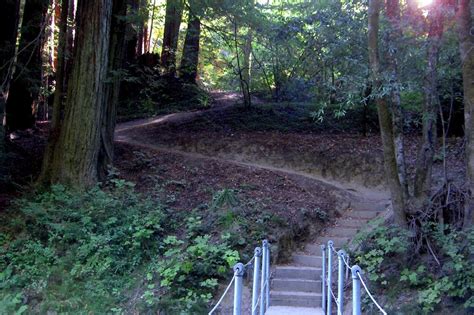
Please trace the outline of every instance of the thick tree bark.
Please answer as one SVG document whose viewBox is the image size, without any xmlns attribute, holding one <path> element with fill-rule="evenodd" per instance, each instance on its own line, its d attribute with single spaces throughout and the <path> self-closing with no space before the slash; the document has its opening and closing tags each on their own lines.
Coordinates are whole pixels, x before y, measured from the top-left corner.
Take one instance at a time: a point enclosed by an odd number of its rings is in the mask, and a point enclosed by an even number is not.
<svg viewBox="0 0 474 315">
<path fill-rule="evenodd" d="M 438 84 L 438 77 L 437 68 L 440 48 L 443 31 L 443 17 L 442 8 L 435 4 L 431 9 L 428 16 L 429 21 L 428 44 L 428 62 L 424 90 L 425 96 L 423 112 L 423 142 L 417 160 L 414 187 L 414 194 L 415 200 L 419 206 L 426 202 L 431 193 L 432 175 L 432 168 L 436 142 L 437 138 L 437 129 L 436 124 L 439 105 Z"/>
<path fill-rule="evenodd" d="M 74 46 L 74 41 L 75 19 L 75 0 L 69 0 L 68 9 L 68 17 L 67 40 L 67 45 L 65 53 L 65 62 L 66 64 L 64 72 L 67 74 L 66 78 L 68 78 L 70 73 L 71 73 L 73 58 L 72 58 Z M 66 92 L 68 88 L 67 85 L 67 80 L 65 80 L 65 84 L 63 88 L 64 92 Z"/>
<path fill-rule="evenodd" d="M 183 0 L 167 0 L 166 5 L 166 10 L 164 32 L 163 43 L 161 57 L 161 64 L 164 75 L 175 76 L 176 72 L 176 54 L 178 43 L 179 30 L 182 18 L 183 9 L 184 5 Z"/>
<path fill-rule="evenodd" d="M 376 101 L 383 147 L 385 171 L 387 179 L 387 184 L 391 194 L 395 223 L 404 228 L 407 226 L 405 207 L 405 201 L 403 195 L 403 190 L 399 178 L 393 138 L 393 123 L 389 108 L 385 98 L 381 97 L 377 97 Z M 378 92 L 382 84 L 381 79 L 378 46 L 379 21 L 380 17 L 380 0 L 369 0 L 368 23 L 368 40 L 369 58 L 372 75 L 372 79 L 375 91 Z"/>
<path fill-rule="evenodd" d="M 62 112 L 64 95 L 67 77 L 66 70 L 66 57 L 68 42 L 67 44 L 68 36 L 68 23 L 67 23 L 69 12 L 69 6 L 70 0 L 62 0 L 59 27 L 57 58 L 56 87 L 53 102 L 52 118 L 50 128 L 50 133 L 47 146 L 44 153 L 42 170 L 51 170 L 55 149 L 59 136 L 62 117 L 61 116 Z M 40 181 L 47 174 L 40 174 Z"/>
<path fill-rule="evenodd" d="M 138 33 L 138 37 L 136 51 L 136 55 L 139 56 L 147 52 L 148 51 L 147 47 L 148 37 L 148 0 L 140 0 L 139 5 L 139 14 Z"/>
<path fill-rule="evenodd" d="M 471 0 L 460 0 L 458 5 L 456 17 L 457 29 L 459 40 L 459 47 L 462 63 L 463 88 L 464 98 L 464 106 L 465 128 L 467 172 L 466 185 L 469 192 L 469 197 L 465 205 L 464 228 L 470 228 L 474 222 L 474 121 L 473 117 L 474 113 L 474 34 L 472 31 L 472 25 Z"/>
<path fill-rule="evenodd" d="M 38 98 L 42 76 L 41 43 L 41 37 L 44 30 L 45 17 L 49 0 L 26 0 L 24 8 L 23 17 L 19 47 L 19 53 L 10 87 L 9 94 L 6 104 L 6 123 L 7 131 L 11 132 L 20 129 L 31 128 L 34 124 L 33 107 Z"/>
<path fill-rule="evenodd" d="M 109 166 L 113 163 L 114 136 L 117 106 L 120 89 L 120 77 L 112 73 L 122 67 L 124 62 L 125 46 L 125 41 L 126 23 L 124 19 L 126 15 L 127 6 L 125 0 L 113 0 L 113 7 L 111 27 L 111 32 L 109 48 L 109 66 L 108 74 L 109 78 L 107 81 L 104 100 L 105 116 L 102 123 L 101 134 L 101 150 L 99 156 L 99 179 L 104 179 L 108 172 Z"/>
<path fill-rule="evenodd" d="M 157 0 L 152 0 L 151 7 L 152 12 L 151 13 L 151 17 L 149 25 L 148 42 L 148 48 L 147 52 L 155 53 L 154 52 L 154 46 L 152 46 L 152 42 L 153 30 L 155 15 L 155 1 Z"/>
<path fill-rule="evenodd" d="M 7 0 L 2 4 L 2 8 L 0 11 L 0 164 L 5 156 L 5 131 L 4 126 L 5 106 L 5 102 L 8 96 L 8 93 L 13 65 L 15 50 L 19 18 L 20 0 Z"/>
<path fill-rule="evenodd" d="M 57 53 L 56 85 L 54 98 L 53 103 L 53 109 L 51 123 L 51 129 L 53 132 L 59 128 L 61 117 L 61 112 L 66 83 L 67 76 L 65 71 L 66 69 L 67 40 L 68 25 L 67 22 L 69 11 L 69 0 L 62 0 L 61 7 L 61 12 L 59 26 L 59 31 Z"/>
<path fill-rule="evenodd" d="M 180 76 L 186 83 L 196 84 L 197 75 L 198 69 L 199 55 L 200 45 L 200 37 L 201 25 L 200 18 L 196 14 L 194 9 L 196 5 L 190 1 L 190 8 L 188 26 L 185 39 L 182 58 L 180 68 Z"/>
<path fill-rule="evenodd" d="M 394 145 L 399 178 L 403 191 L 405 200 L 408 200 L 409 196 L 404 149 L 403 124 L 403 114 L 401 106 L 400 89 L 400 85 L 397 54 L 401 36 L 402 36 L 400 22 L 400 5 L 399 0 L 386 0 L 386 12 L 390 27 L 388 34 L 388 43 L 389 47 L 387 51 L 387 63 L 389 74 L 390 85 L 392 88 L 390 95 L 390 102 L 391 112 L 393 116 L 393 131 Z"/>
<path fill-rule="evenodd" d="M 125 42 L 125 63 L 129 64 L 133 63 L 136 59 L 137 55 L 138 37 L 138 26 L 129 22 L 126 27 Z M 129 8 L 127 14 L 128 15 L 133 16 L 138 14 L 139 0 L 128 0 L 128 4 Z"/>
<path fill-rule="evenodd" d="M 100 168 L 100 155 L 102 142 L 101 133 L 106 113 L 105 103 L 106 83 L 109 60 L 109 50 L 112 7 L 112 0 L 79 0 L 76 18 L 77 25 L 73 68 L 69 83 L 64 121 L 60 131 L 59 139 L 53 154 L 52 161 L 43 172 L 42 181 L 47 184 L 56 183 L 75 186 L 80 188 L 91 186 L 97 182 Z"/>
</svg>

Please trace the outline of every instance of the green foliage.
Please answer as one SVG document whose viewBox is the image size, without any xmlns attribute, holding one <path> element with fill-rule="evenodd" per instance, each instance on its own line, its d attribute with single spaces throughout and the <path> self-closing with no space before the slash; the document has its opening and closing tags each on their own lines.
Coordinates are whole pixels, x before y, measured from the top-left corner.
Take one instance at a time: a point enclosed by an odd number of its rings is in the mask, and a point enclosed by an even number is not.
<svg viewBox="0 0 474 315">
<path fill-rule="evenodd" d="M 212 298 L 212 294 L 218 284 L 218 279 L 227 275 L 230 269 L 239 259 L 239 255 L 237 251 L 229 249 L 225 242 L 217 245 L 212 244 L 209 235 L 201 235 L 192 232 L 187 234 L 185 240 L 180 240 L 175 236 L 169 236 L 164 241 L 165 248 L 163 258 L 152 265 L 151 271 L 159 277 L 161 285 L 164 290 L 165 294 L 160 303 L 164 309 L 171 314 L 175 314 L 183 310 L 189 314 L 204 313 L 207 308 L 209 300 Z M 188 225 L 196 224 L 196 220 L 189 220 Z M 188 229 L 193 230 L 192 226 Z"/>
<path fill-rule="evenodd" d="M 216 192 L 213 197 L 212 203 L 210 207 L 212 209 L 221 208 L 226 206 L 229 207 L 233 207 L 239 204 L 239 202 L 236 196 L 236 191 L 232 189 L 228 189 L 226 188 Z"/>
<path fill-rule="evenodd" d="M 122 71 L 121 76 L 123 81 L 121 87 L 121 100 L 118 105 L 118 116 L 120 120 L 128 120 L 136 118 L 158 115 L 188 110 L 209 108 L 211 105 L 211 99 L 209 95 L 206 91 L 194 84 L 187 84 L 176 78 L 166 78 L 161 76 L 158 69 L 138 63 L 131 65 L 127 71 Z"/>
<path fill-rule="evenodd" d="M 388 227 L 382 224 L 380 219 L 370 223 L 370 228 L 358 233 L 354 241 L 362 244 L 355 254 L 357 263 L 362 267 L 371 281 L 375 281 L 382 286 L 388 286 L 388 280 L 394 275 L 389 272 L 393 270 L 393 266 L 401 263 L 399 255 L 407 252 L 409 243 L 406 232 L 395 226 Z"/>
<path fill-rule="evenodd" d="M 238 260 L 238 254 L 222 241 L 215 242 L 199 228 L 202 224 L 199 218 L 190 217 L 182 227 L 176 215 L 167 211 L 157 202 L 134 192 L 132 183 L 114 179 L 107 190 L 95 188 L 85 192 L 76 192 L 60 186 L 53 186 L 50 190 L 27 199 L 21 199 L 11 211 L 16 213 L 2 229 L 0 235 L 0 314 L 45 313 L 51 311 L 62 313 L 127 313 L 173 309 L 173 313 L 198 309 L 202 310 L 210 299 L 219 279 L 226 275 L 226 271 Z"/>
<path fill-rule="evenodd" d="M 432 244 L 437 253 L 440 264 L 436 274 L 425 276 L 424 283 L 419 295 L 419 301 L 426 313 L 431 313 L 442 300 L 446 296 L 463 301 L 463 306 L 467 309 L 474 309 L 474 270 L 473 266 L 474 244 L 474 229 L 467 231 L 457 231 L 452 229 L 448 226 L 438 225 L 425 226 L 426 233 L 429 233 Z"/>
<path fill-rule="evenodd" d="M 464 308 L 468 313 L 474 309 L 474 270 L 473 265 L 474 243 L 474 230 L 464 231 L 458 231 L 440 224 L 433 224 L 423 227 L 427 251 L 416 255 L 405 232 L 396 227 L 383 225 L 381 221 L 374 221 L 370 231 L 358 234 L 357 239 L 361 244 L 360 248 L 355 252 L 356 260 L 361 266 L 369 278 L 377 288 L 386 290 L 386 296 L 399 296 L 400 292 L 415 291 L 418 297 L 415 307 L 417 313 L 430 314 L 449 298 Z M 394 301 L 396 307 L 397 301 Z"/>
</svg>

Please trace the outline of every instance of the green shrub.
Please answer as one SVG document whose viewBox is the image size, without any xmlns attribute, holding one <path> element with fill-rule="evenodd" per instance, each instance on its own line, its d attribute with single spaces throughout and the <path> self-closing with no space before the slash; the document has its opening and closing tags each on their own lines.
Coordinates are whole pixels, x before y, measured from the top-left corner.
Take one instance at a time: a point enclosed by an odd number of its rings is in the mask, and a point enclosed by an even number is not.
<svg viewBox="0 0 474 315">
<path fill-rule="evenodd" d="M 130 313 L 144 311 L 172 310 L 172 314 L 205 308 L 211 298 L 218 282 L 238 259 L 238 253 L 230 249 L 225 241 L 215 245 L 210 236 L 201 233 L 199 217 L 183 220 L 183 216 L 166 210 L 158 202 L 134 192 L 133 184 L 120 180 L 113 180 L 107 190 L 96 188 L 86 192 L 71 191 L 62 186 L 53 186 L 50 190 L 29 198 L 18 201 L 11 211 L 8 224 L 3 225 L 0 234 L 0 314 L 25 313 L 44 313 L 51 311 L 62 313 Z"/>
<path fill-rule="evenodd" d="M 394 277 L 393 271 L 394 267 L 403 263 L 403 255 L 408 251 L 409 243 L 406 232 L 395 226 L 387 226 L 383 225 L 381 220 L 377 220 L 370 223 L 370 228 L 357 234 L 355 241 L 360 243 L 361 245 L 355 253 L 356 261 L 367 274 L 368 278 L 373 281 L 382 286 L 387 286 L 390 279 Z"/>
<path fill-rule="evenodd" d="M 406 232 L 394 226 L 385 226 L 380 220 L 372 223 L 372 229 L 358 234 L 356 240 L 360 242 L 360 247 L 354 254 L 358 263 L 377 289 L 383 289 L 386 296 L 395 298 L 392 304 L 395 309 L 399 304 L 398 298 L 401 292 L 413 291 L 417 293 L 417 312 L 427 314 L 432 313 L 449 299 L 451 307 L 462 309 L 468 313 L 474 311 L 474 270 L 473 266 L 474 248 L 474 229 L 467 231 L 460 231 L 453 229 L 449 226 L 440 224 L 431 224 L 423 227 L 424 238 L 421 249 L 415 250 Z"/>
</svg>

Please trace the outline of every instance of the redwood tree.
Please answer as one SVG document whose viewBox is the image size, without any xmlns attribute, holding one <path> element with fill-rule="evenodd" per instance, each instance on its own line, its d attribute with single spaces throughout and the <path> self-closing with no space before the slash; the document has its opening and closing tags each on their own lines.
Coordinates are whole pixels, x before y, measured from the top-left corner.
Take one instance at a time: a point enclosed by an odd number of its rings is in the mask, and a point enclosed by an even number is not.
<svg viewBox="0 0 474 315">
<path fill-rule="evenodd" d="M 101 124 L 101 150 L 99 154 L 99 178 L 104 178 L 107 173 L 108 167 L 113 162 L 113 148 L 117 106 L 120 89 L 120 77 L 117 73 L 117 70 L 121 69 L 124 63 L 125 47 L 125 36 L 127 24 L 125 21 L 127 6 L 125 0 L 113 0 L 113 7 L 109 51 L 108 79 L 106 87 L 103 107 L 105 110 L 105 116 Z"/>
<path fill-rule="evenodd" d="M 164 75 L 174 76 L 176 72 L 176 54 L 178 43 L 179 30 L 182 18 L 183 9 L 184 5 L 183 0 L 166 0 L 166 10 L 164 31 L 162 51 L 161 56 L 161 64 L 163 71 Z"/>
<path fill-rule="evenodd" d="M 23 12 L 23 17 L 19 47 L 19 53 L 15 66 L 15 70 L 9 91 L 9 95 L 6 104 L 6 125 L 8 131 L 13 131 L 19 129 L 24 129 L 32 127 L 34 123 L 33 108 L 35 103 L 38 99 L 42 77 L 41 72 L 41 39 L 44 29 L 47 9 L 49 0 L 26 0 Z"/>
<path fill-rule="evenodd" d="M 76 18 L 76 35 L 73 66 L 68 88 L 65 116 L 60 132 L 57 144 L 51 157 L 51 163 L 46 163 L 41 178 L 44 183 L 59 183 L 81 187 L 86 187 L 94 184 L 98 179 L 101 163 L 100 153 L 102 149 L 102 130 L 106 115 L 106 82 L 109 65 L 109 55 L 110 33 L 112 14 L 112 0 L 79 0 Z"/>
<path fill-rule="evenodd" d="M 462 63 L 463 89 L 464 101 L 465 134 L 466 144 L 467 176 L 466 180 L 469 197 L 465 205 L 464 225 L 466 228 L 471 227 L 474 219 L 474 155 L 474 121 L 473 117 L 474 107 L 474 34 L 472 30 L 472 23 L 471 0 L 460 0 L 458 5 L 456 17 L 458 37 L 459 37 L 459 47 Z"/>
<path fill-rule="evenodd" d="M 5 101 L 8 95 L 8 90 L 10 82 L 11 74 L 14 58 L 19 16 L 20 0 L 7 0 L 2 5 L 2 10 L 0 10 L 0 160 L 2 160 L 4 148 L 4 140 L 5 136 L 3 120 L 4 120 L 5 109 L 4 107 Z"/>
<path fill-rule="evenodd" d="M 189 9 L 188 26 L 185 39 L 182 58 L 180 68 L 180 76 L 185 82 L 189 83 L 196 84 L 196 80 L 197 76 L 199 59 L 200 39 L 201 25 L 198 9 L 196 1 L 189 1 Z"/>
</svg>

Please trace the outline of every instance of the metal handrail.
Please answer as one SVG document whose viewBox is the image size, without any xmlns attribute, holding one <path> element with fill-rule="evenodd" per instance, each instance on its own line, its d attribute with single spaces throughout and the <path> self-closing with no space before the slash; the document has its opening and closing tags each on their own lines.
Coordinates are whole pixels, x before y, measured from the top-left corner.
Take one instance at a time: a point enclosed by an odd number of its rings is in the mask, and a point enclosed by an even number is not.
<svg viewBox="0 0 474 315">
<path fill-rule="evenodd" d="M 251 304 L 252 315 L 257 315 L 257 310 L 260 309 L 260 315 L 264 315 L 269 306 L 270 295 L 269 294 L 270 268 L 270 246 L 267 240 L 263 240 L 262 244 L 262 248 L 256 247 L 253 256 L 246 264 L 238 263 L 233 267 L 234 275 L 227 287 L 216 304 L 207 315 L 211 315 L 218 309 L 233 283 L 234 286 L 233 315 L 241 315 L 242 299 L 242 291 L 243 283 L 242 279 L 245 272 L 249 267 L 253 266 L 254 270 L 252 288 L 252 306 Z"/>
<path fill-rule="evenodd" d="M 329 240 L 327 246 L 321 245 L 323 264 L 322 268 L 324 274 L 327 269 L 327 276 L 323 274 L 322 290 L 323 288 L 322 305 L 325 314 L 331 315 L 331 304 L 333 298 L 337 307 L 337 315 L 343 315 L 344 293 L 344 269 L 346 269 L 346 279 L 348 274 L 348 270 L 351 270 L 352 276 L 353 315 L 361 315 L 361 294 L 360 285 L 361 283 L 367 294 L 383 315 L 388 314 L 377 301 L 368 288 L 362 277 L 362 269 L 357 265 L 350 266 L 349 257 L 343 249 L 338 251 L 334 248 L 333 241 Z M 336 297 L 332 289 L 332 254 L 334 253 L 338 254 L 338 297 Z M 327 289 L 328 294 L 324 294 Z"/>
</svg>

